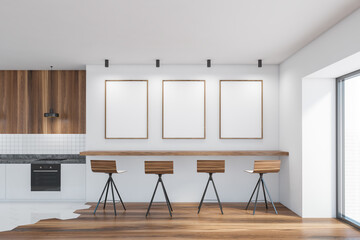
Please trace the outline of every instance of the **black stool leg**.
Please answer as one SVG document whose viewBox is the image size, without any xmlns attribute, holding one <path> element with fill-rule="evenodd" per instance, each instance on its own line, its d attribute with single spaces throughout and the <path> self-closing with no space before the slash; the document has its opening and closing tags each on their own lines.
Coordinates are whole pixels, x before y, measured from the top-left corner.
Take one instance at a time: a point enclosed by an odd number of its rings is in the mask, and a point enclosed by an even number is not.
<svg viewBox="0 0 360 240">
<path fill-rule="evenodd" d="M 103 208 L 104 210 L 106 206 L 108 193 L 109 187 L 111 180 L 111 174 L 109 174 L 108 183 L 107 190 L 106 191 L 104 204 Z"/>
<path fill-rule="evenodd" d="M 203 202 L 208 186 L 211 179 L 211 175 L 209 175 L 209 178 L 207 183 L 203 194 L 199 205 L 198 208 L 198 214 L 200 212 L 202 204 L 203 204 Z"/>
<path fill-rule="evenodd" d="M 166 201 L 170 216 L 172 217 L 172 207 L 171 207 L 169 199 L 167 197 L 166 191 L 162 180 L 160 177 L 160 182 L 162 186 Z"/>
<path fill-rule="evenodd" d="M 113 184 L 111 176 L 110 175 L 111 181 L 110 179 L 111 183 L 111 187 L 112 197 L 114 210 L 115 216 L 117 215 L 116 211 L 116 207 L 115 202 L 114 193 Z"/>
<path fill-rule="evenodd" d="M 266 196 L 264 185 L 263 181 L 263 177 L 261 177 L 261 180 L 263 192 L 264 198 L 266 209 L 268 209 L 268 206 Z"/>
<path fill-rule="evenodd" d="M 121 203 L 122 203 L 122 205 L 124 209 L 125 210 L 126 210 L 125 206 L 119 193 L 115 183 L 112 178 L 111 180 L 116 191 Z"/>
<path fill-rule="evenodd" d="M 249 201 L 245 209 L 246 211 L 248 209 L 249 205 L 256 190 L 260 182 L 260 177 L 253 191 Z"/>
<path fill-rule="evenodd" d="M 170 202 L 168 195 L 163 182 L 161 178 L 161 182 L 163 189 L 166 200 L 168 203 L 170 207 L 171 211 L 173 211 L 173 209 Z"/>
<path fill-rule="evenodd" d="M 148 208 L 146 215 L 146 218 L 148 216 L 150 209 L 152 205 L 153 201 L 157 188 L 160 181 L 161 174 L 160 176 L 159 174 L 159 179 L 158 180 L 153 194 L 149 205 Z"/>
<path fill-rule="evenodd" d="M 214 181 L 212 177 L 212 173 L 210 173 L 211 182 L 212 182 L 215 192 L 218 202 L 222 215 L 223 213 L 221 202 L 218 195 L 215 185 Z"/>
<path fill-rule="evenodd" d="M 260 182 L 258 186 L 257 193 L 255 203 L 253 212 L 253 216 L 255 213 L 257 204 L 258 196 L 260 188 Z M 262 180 L 262 174 L 260 174 L 260 180 Z"/>
<path fill-rule="evenodd" d="M 103 190 L 98 202 L 94 211 L 94 215 L 95 214 L 99 205 L 101 200 L 106 188 L 107 188 L 108 185 L 110 180 L 108 179 Z"/>
<path fill-rule="evenodd" d="M 271 202 L 276 214 L 278 214 L 278 213 L 274 204 L 271 198 L 271 196 L 268 190 L 264 180 L 262 178 L 262 183 L 264 184 L 265 188 Z"/>
<path fill-rule="evenodd" d="M 166 197 L 170 207 L 171 211 L 173 211 L 173 209 L 170 201 L 166 190 L 164 186 L 165 193 L 165 197 Z"/>
</svg>

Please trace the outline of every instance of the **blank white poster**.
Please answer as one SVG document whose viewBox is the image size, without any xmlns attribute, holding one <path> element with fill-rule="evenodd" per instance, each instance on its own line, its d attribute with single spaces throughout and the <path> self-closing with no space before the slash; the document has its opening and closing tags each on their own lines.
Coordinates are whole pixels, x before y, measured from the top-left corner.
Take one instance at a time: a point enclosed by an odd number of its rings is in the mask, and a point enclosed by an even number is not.
<svg viewBox="0 0 360 240">
<path fill-rule="evenodd" d="M 205 137 L 205 80 L 163 80 L 163 139 L 204 139 Z"/>
<path fill-rule="evenodd" d="M 262 124 L 263 126 L 262 105 L 263 84 L 262 80 L 220 80 L 220 139 L 262 139 L 263 135 Z"/>
<path fill-rule="evenodd" d="M 148 138 L 148 80 L 105 80 L 106 97 L 105 117 L 106 121 L 105 126 L 105 139 L 144 139 Z"/>
</svg>

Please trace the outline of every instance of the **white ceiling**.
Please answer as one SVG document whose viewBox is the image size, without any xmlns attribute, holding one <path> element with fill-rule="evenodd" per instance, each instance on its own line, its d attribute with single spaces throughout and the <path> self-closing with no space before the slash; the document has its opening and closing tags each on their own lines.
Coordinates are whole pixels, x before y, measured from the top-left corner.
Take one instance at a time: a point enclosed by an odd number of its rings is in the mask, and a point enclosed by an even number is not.
<svg viewBox="0 0 360 240">
<path fill-rule="evenodd" d="M 266 64 L 278 64 L 355 10 L 360 7 L 360 0 L 0 0 L 0 69 L 46 69 L 52 64 L 57 69 L 84 69 L 85 64 L 102 64 L 105 58 L 110 59 L 110 64 L 154 64 L 156 58 L 162 59 L 162 64 L 205 64 L 205 60 L 209 58 L 213 60 L 213 64 L 255 64 L 260 57 Z"/>
</svg>

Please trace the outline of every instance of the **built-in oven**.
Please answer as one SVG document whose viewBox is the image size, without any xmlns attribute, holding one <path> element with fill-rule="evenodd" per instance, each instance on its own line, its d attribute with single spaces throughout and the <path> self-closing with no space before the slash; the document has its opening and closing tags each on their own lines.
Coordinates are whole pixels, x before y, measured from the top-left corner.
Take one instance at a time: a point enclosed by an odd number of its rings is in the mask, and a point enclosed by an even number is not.
<svg viewBox="0 0 360 240">
<path fill-rule="evenodd" d="M 31 191 L 60 191 L 61 189 L 61 164 L 57 164 L 37 163 L 32 163 L 31 166 Z"/>
</svg>

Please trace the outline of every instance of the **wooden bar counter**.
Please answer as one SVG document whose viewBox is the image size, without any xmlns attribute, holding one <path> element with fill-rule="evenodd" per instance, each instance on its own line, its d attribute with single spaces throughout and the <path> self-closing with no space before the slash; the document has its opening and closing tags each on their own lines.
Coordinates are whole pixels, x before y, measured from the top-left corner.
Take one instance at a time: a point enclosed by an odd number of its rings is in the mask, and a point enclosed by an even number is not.
<svg viewBox="0 0 360 240">
<path fill-rule="evenodd" d="M 152 151 L 148 150 L 126 151 L 127 150 L 115 151 L 100 151 L 102 150 L 97 151 L 86 151 L 80 152 L 80 155 L 85 156 L 289 156 L 289 152 L 276 150 L 256 150 L 246 151 L 248 150 L 238 151 L 225 150 L 217 151 L 208 151 L 204 150 L 200 151 L 176 151 L 160 150 L 156 150 Z"/>
</svg>

